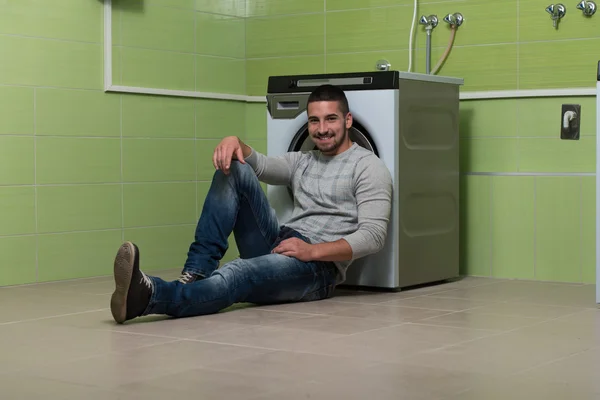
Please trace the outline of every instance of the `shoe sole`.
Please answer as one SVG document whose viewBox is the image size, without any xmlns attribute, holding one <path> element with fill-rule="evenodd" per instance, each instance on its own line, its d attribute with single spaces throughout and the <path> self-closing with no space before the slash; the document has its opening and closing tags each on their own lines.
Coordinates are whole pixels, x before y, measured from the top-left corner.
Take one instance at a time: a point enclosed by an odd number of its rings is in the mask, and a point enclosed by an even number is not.
<svg viewBox="0 0 600 400">
<path fill-rule="evenodd" d="M 127 311 L 127 298 L 133 272 L 135 257 L 135 247 L 131 242 L 127 242 L 120 247 L 115 258 L 114 265 L 114 269 L 115 291 L 112 293 L 110 306 L 113 317 L 117 323 L 122 323 L 126 321 Z"/>
</svg>

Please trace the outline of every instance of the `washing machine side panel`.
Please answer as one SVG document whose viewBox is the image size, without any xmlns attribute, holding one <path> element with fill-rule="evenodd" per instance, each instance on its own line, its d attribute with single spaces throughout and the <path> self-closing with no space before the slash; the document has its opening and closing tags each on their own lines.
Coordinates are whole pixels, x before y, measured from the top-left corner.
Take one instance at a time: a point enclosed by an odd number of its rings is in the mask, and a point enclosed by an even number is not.
<svg viewBox="0 0 600 400">
<path fill-rule="evenodd" d="M 398 178 L 400 190 L 400 227 L 398 241 L 400 256 L 400 272 L 403 285 L 409 286 L 439 281 L 459 276 L 459 131 L 459 89 L 457 85 L 414 81 L 403 81 L 399 84 L 401 92 L 399 114 L 401 123 L 399 133 L 399 173 Z"/>
</svg>

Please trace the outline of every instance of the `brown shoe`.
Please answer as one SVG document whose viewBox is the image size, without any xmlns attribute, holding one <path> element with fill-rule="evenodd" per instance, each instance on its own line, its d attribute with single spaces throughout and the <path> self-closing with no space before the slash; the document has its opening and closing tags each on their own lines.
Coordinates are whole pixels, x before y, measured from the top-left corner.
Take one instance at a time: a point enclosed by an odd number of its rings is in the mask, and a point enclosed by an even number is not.
<svg viewBox="0 0 600 400">
<path fill-rule="evenodd" d="M 125 242 L 118 250 L 114 263 L 114 270 L 115 290 L 111 297 L 111 301 L 110 306 L 113 317 L 117 323 L 122 323 L 126 321 L 142 315 L 148 306 L 152 291 L 152 285 L 151 281 L 139 268 L 139 250 L 137 246 L 130 242 Z"/>
</svg>

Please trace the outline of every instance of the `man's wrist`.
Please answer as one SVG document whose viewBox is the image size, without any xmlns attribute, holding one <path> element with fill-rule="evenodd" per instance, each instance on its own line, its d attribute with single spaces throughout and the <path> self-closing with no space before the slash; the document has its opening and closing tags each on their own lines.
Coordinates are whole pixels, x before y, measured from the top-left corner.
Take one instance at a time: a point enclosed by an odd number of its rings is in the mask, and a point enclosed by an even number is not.
<svg viewBox="0 0 600 400">
<path fill-rule="evenodd" d="M 319 250 L 319 246 L 314 244 L 310 244 L 310 256 L 311 260 L 320 261 L 319 259 L 320 255 Z"/>
<path fill-rule="evenodd" d="M 320 243 L 311 245 L 311 259 L 315 261 L 347 261 L 352 259 L 353 252 L 351 247 L 347 241 L 343 239 L 332 242 Z"/>
<path fill-rule="evenodd" d="M 242 153 L 244 157 L 245 158 L 249 157 L 252 153 L 252 148 L 244 143 L 241 139 L 238 138 L 239 143 L 242 150 Z"/>
</svg>

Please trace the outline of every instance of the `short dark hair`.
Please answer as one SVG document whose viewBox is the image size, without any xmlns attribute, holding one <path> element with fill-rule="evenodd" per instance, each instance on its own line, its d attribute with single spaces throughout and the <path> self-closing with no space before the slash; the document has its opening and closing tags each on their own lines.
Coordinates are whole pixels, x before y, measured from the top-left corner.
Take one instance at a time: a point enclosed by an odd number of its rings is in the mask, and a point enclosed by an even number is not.
<svg viewBox="0 0 600 400">
<path fill-rule="evenodd" d="M 342 112 L 344 116 L 349 113 L 349 107 L 347 99 L 344 92 L 339 87 L 332 85 L 328 84 L 324 84 L 316 88 L 309 96 L 307 105 L 313 102 L 324 101 L 336 101 L 339 103 L 339 107 Z"/>
</svg>

